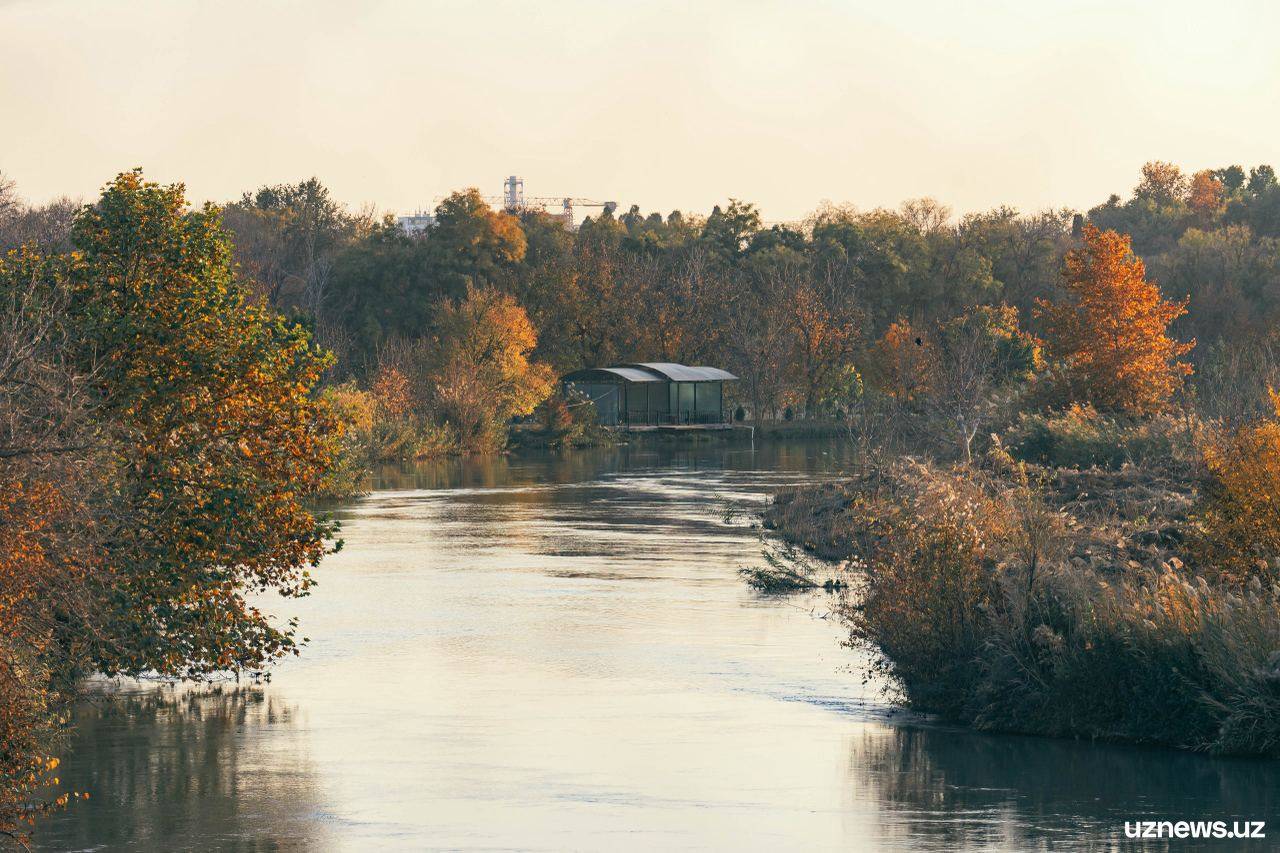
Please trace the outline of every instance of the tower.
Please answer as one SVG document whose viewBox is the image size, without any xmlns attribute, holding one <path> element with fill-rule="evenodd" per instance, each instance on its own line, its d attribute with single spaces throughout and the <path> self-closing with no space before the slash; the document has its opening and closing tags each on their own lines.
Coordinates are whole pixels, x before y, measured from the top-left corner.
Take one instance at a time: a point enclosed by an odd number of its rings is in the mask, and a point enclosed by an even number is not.
<svg viewBox="0 0 1280 853">
<path fill-rule="evenodd" d="M 519 176 L 512 175 L 507 178 L 504 184 L 504 207 L 508 210 L 518 209 L 524 206 L 523 180 Z"/>
</svg>

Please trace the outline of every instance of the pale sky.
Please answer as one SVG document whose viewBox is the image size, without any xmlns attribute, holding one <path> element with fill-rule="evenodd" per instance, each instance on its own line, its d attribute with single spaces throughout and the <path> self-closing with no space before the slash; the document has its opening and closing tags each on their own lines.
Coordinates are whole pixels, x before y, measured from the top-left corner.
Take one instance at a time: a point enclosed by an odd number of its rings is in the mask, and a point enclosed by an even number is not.
<svg viewBox="0 0 1280 853">
<path fill-rule="evenodd" d="M 645 210 L 704 212 L 731 196 L 756 202 L 767 220 L 799 219 L 824 199 L 869 208 L 929 194 L 962 212 L 995 206 L 1084 208 L 1131 189 L 1144 160 L 1165 158 L 1189 169 L 1280 160 L 1280 3 L 1147 2 L 816 2 L 543 0 L 518 2 L 86 0 L 0 0 L 0 169 L 36 202 L 64 194 L 89 197 L 117 172 L 140 165 L 153 180 L 185 182 L 193 200 L 229 200 L 258 185 L 319 177 L 346 203 L 405 213 L 451 190 L 473 185 L 497 196 L 506 174 L 521 175 L 528 195 L 573 195 L 638 204 Z"/>
</svg>

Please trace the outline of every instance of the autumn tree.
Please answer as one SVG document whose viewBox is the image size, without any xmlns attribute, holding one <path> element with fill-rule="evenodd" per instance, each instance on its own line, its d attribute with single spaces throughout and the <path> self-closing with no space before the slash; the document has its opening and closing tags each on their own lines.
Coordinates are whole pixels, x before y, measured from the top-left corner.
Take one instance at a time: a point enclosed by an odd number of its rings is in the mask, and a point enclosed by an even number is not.
<svg viewBox="0 0 1280 853">
<path fill-rule="evenodd" d="M 1209 475 L 1197 516 L 1198 529 L 1192 532 L 1191 550 L 1201 573 L 1240 585 L 1257 576 L 1271 584 L 1280 578 L 1280 474 L 1280 394 L 1273 390 L 1269 393 L 1272 411 L 1269 416 L 1233 429 L 1225 427 L 1214 430 L 1204 443 L 1204 458 Z"/>
<path fill-rule="evenodd" d="M 1190 183 L 1187 202 L 1194 215 L 1203 223 L 1210 222 L 1223 206 L 1224 188 L 1223 183 L 1212 170 L 1202 170 L 1194 174 Z"/>
<path fill-rule="evenodd" d="M 1043 365 L 1039 348 L 1034 338 L 1019 329 L 1016 309 L 1009 306 L 978 306 L 963 315 L 938 324 L 935 334 L 937 356 L 934 360 L 928 397 L 929 407 L 958 439 L 966 463 L 972 462 L 972 444 L 981 426 L 991 418 L 1001 392 L 1030 380 Z"/>
<path fill-rule="evenodd" d="M 305 507 L 331 465 L 338 435 L 333 416 L 311 393 L 328 361 L 303 331 L 254 300 L 234 275 L 230 247 L 216 208 L 189 209 L 180 186 L 161 187 L 132 172 L 120 175 L 73 225 L 74 254 L 9 253 L 0 265 L 0 834 L 21 835 L 14 817 L 39 813 L 38 791 L 56 782 L 56 759 L 50 758 L 61 712 L 78 678 L 88 673 L 197 677 L 260 667 L 298 647 L 292 623 L 281 625 L 248 601 L 253 592 L 304 595 L 312 583 L 310 569 L 327 553 L 334 527 Z"/>
<path fill-rule="evenodd" d="M 1158 204 L 1172 204 L 1180 200 L 1186 195 L 1188 184 L 1187 179 L 1181 169 L 1174 164 L 1164 161 L 1149 161 L 1141 167 L 1141 180 L 1133 192 L 1136 197 L 1150 200 Z"/>
<path fill-rule="evenodd" d="M 464 299 L 444 303 L 438 314 L 429 375 L 435 403 L 448 424 L 457 431 L 461 448 L 470 451 L 499 450 L 506 440 L 506 424 L 512 417 L 530 414 L 551 392 L 555 376 L 549 366 L 529 360 L 538 337 L 525 312 L 513 298 L 494 289 L 468 286 Z"/>
<path fill-rule="evenodd" d="M 433 272 L 443 283 L 442 290 L 451 297 L 460 297 L 465 293 L 468 283 L 477 287 L 494 286 L 512 272 L 514 266 L 524 257 L 527 247 L 525 235 L 516 216 L 490 207 L 476 189 L 454 192 L 438 205 L 435 211 L 436 220 L 427 233 Z"/>
<path fill-rule="evenodd" d="M 1147 280 L 1144 262 L 1132 253 L 1129 238 L 1112 231 L 1102 231 L 1090 224 L 1085 227 L 1083 247 L 1068 253 L 1064 263 L 1064 299 L 1056 302 L 1038 300 L 1037 313 L 1044 323 L 1050 354 L 1067 365 L 1075 396 L 1103 409 L 1141 415 L 1156 413 L 1164 407 L 1182 379 L 1191 373 L 1191 366 L 1179 359 L 1193 348 L 1194 342 L 1181 343 L 1168 334 L 1169 323 L 1186 312 L 1187 300 L 1172 302 L 1163 299 L 1156 284 Z"/>
<path fill-rule="evenodd" d="M 843 378 L 843 371 L 851 362 L 858 340 L 858 318 L 856 310 L 848 301 L 842 300 L 833 280 L 808 264 L 786 266 L 772 274 L 781 278 L 785 285 L 778 290 L 788 293 L 786 302 L 791 328 L 791 357 L 792 369 L 806 417 L 816 416 L 820 402 L 827 397 Z"/>
<path fill-rule="evenodd" d="M 91 391 L 112 465 L 103 502 L 111 511 L 101 519 L 103 562 L 111 576 L 92 630 L 84 630 L 85 655 L 100 672 L 133 674 L 148 671 L 180 676 L 257 668 L 297 648 L 293 626 L 277 624 L 247 599 L 250 592 L 272 590 L 287 596 L 305 595 L 313 583 L 310 571 L 327 551 L 334 528 L 305 507 L 308 493 L 320 485 L 336 451 L 337 426 L 330 412 L 311 393 L 329 361 L 303 329 L 248 298 L 248 291 L 233 275 L 231 247 L 215 207 L 188 208 L 182 187 L 147 183 L 138 171 L 121 174 L 77 221 L 72 237 L 78 251 L 69 273 L 76 359 L 92 377 Z"/>
<path fill-rule="evenodd" d="M 900 319 L 890 326 L 870 350 L 868 377 L 874 387 L 904 404 L 915 401 L 930 390 L 934 381 L 938 354 L 935 344 L 905 319 Z"/>
<path fill-rule="evenodd" d="M 97 427 L 86 396 L 87 378 L 68 357 L 69 329 L 63 261 L 28 252 L 0 256 L 0 836 L 23 843 L 35 818 L 65 799 L 59 788 L 56 755 L 69 694 L 68 681 L 80 663 L 64 652 L 75 639 L 67 635 L 65 626 L 92 618 L 102 586 L 98 563 L 90 547 L 96 539 L 91 517 L 84 511 L 87 487 L 99 482 L 94 468 Z"/>
</svg>

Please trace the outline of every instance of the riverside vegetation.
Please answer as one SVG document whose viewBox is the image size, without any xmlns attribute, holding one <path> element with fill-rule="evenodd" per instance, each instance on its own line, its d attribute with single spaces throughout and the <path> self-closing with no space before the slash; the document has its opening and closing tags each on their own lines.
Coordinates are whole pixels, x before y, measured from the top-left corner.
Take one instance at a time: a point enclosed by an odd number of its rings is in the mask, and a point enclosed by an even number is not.
<svg viewBox="0 0 1280 853">
<path fill-rule="evenodd" d="M 1192 368 L 1180 360 L 1193 346 L 1170 337 L 1167 329 L 1187 305 L 1163 300 L 1124 237 L 1089 226 L 1065 259 L 1062 299 L 1038 306 L 1045 327 L 1045 361 L 1002 396 L 993 380 L 984 385 L 990 432 L 979 455 L 918 440 L 914 447 L 875 445 L 850 479 L 779 493 L 766 514 L 766 525 L 842 566 L 846 584 L 838 609 L 851 631 L 851 642 L 869 650 L 876 670 L 912 708 L 986 729 L 1152 743 L 1220 753 L 1280 756 L 1280 435 L 1280 397 L 1273 390 L 1245 414 L 1249 400 L 1215 417 L 1183 380 Z M 956 350 L 922 343 L 910 385 L 888 391 L 901 407 L 896 418 L 923 422 L 916 436 L 929 436 L 928 421 L 960 410 L 929 401 L 949 394 Z M 982 359 L 994 375 L 1008 362 L 990 342 Z M 762 589 L 788 576 L 776 568 L 747 578 Z M 1231 390 L 1244 396 L 1257 389 L 1255 377 Z"/>
<path fill-rule="evenodd" d="M 78 794 L 57 784 L 59 738 L 78 684 L 92 673 L 203 679 L 255 674 L 305 641 L 250 603 L 250 593 L 308 594 L 316 564 L 339 543 L 317 502 L 359 491 L 369 464 L 444 453 L 495 452 L 520 442 L 569 447 L 607 440 L 583 402 L 555 394 L 554 376 L 588 364 L 648 360 L 722 364 L 741 376 L 729 409 L 758 427 L 837 428 L 855 445 L 857 464 L 846 483 L 778 496 L 769 521 L 790 538 L 857 565 L 846 577 L 817 579 L 842 595 L 854 639 L 876 649 L 881 667 L 914 706 L 993 728 L 1134 739 L 1205 749 L 1275 754 L 1277 741 L 1277 518 L 1280 501 L 1280 419 L 1267 391 L 1278 384 L 1273 331 L 1280 309 L 1280 188 L 1270 167 L 1209 169 L 1188 178 L 1170 164 L 1149 163 L 1129 201 L 1114 197 L 1084 214 L 995 210 L 959 218 L 929 199 L 871 212 L 827 204 L 802 223 L 764 227 L 754 206 L 734 200 L 708 214 L 602 214 L 573 231 L 541 211 L 493 211 L 473 189 L 448 196 L 424 236 L 337 204 L 318 180 L 263 187 L 223 206 L 189 206 L 181 186 L 155 186 L 135 171 L 119 175 L 92 204 L 28 205 L 0 178 L 0 684 L 0 833 L 21 840 L 40 813 Z M 1151 283 L 1141 255 L 1172 299 Z"/>
</svg>

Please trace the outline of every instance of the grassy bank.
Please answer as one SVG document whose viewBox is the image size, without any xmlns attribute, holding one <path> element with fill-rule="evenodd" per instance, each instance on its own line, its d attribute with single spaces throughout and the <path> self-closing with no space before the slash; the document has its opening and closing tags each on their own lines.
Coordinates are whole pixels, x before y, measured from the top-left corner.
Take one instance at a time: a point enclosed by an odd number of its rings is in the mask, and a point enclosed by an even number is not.
<svg viewBox="0 0 1280 853">
<path fill-rule="evenodd" d="M 998 448 L 974 467 L 945 467 L 907 458 L 881 465 L 857 479 L 785 490 L 775 496 L 764 522 L 783 537 L 829 560 L 848 561 L 850 587 L 838 606 L 854 643 L 872 651 L 876 669 L 899 689 L 908 706 L 983 729 L 1149 743 L 1228 754 L 1280 755 L 1280 597 L 1273 566 L 1259 558 L 1248 578 L 1218 571 L 1203 543 L 1212 539 L 1212 507 L 1220 503 L 1222 482 L 1197 470 L 1193 459 L 1150 466 L 1087 469 L 1025 465 Z"/>
</svg>

